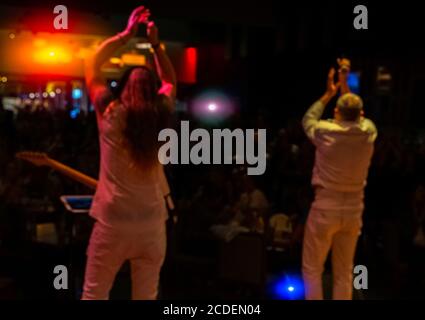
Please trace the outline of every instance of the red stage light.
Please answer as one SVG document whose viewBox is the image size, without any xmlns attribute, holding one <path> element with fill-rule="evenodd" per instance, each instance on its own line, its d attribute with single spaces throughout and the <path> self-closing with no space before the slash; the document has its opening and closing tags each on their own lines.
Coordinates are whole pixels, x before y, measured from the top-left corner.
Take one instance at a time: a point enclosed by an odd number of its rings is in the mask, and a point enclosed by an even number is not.
<svg viewBox="0 0 425 320">
<path fill-rule="evenodd" d="M 184 49 L 184 55 L 182 73 L 180 78 L 181 82 L 188 83 L 195 83 L 196 81 L 198 53 L 196 48 L 192 47 L 191 47 Z"/>
</svg>

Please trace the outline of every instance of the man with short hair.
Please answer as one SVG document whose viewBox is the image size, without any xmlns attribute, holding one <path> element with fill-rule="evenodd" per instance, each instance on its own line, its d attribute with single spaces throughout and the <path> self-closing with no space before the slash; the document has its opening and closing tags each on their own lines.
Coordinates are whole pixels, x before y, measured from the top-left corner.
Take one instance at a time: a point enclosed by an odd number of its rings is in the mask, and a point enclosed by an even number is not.
<svg viewBox="0 0 425 320">
<path fill-rule="evenodd" d="M 376 128 L 372 121 L 363 117 L 363 101 L 359 96 L 349 92 L 347 81 L 350 65 L 348 60 L 338 60 L 340 67 L 338 74 L 339 82 L 334 84 L 335 69 L 331 69 L 328 74 L 327 89 L 324 95 L 308 109 L 302 121 L 305 132 L 316 148 L 315 161 L 312 182 L 315 192 L 315 198 L 311 206 L 305 229 L 303 248 L 302 268 L 305 285 L 306 300 L 323 300 L 322 276 L 326 259 L 330 250 L 332 250 L 333 292 L 333 299 L 342 300 L 352 299 L 352 293 L 353 263 L 357 241 L 362 227 L 362 221 L 364 190 L 377 132 Z M 341 88 L 341 95 L 338 99 L 334 111 L 334 119 L 328 120 L 320 120 L 326 106 L 337 93 Z"/>
</svg>

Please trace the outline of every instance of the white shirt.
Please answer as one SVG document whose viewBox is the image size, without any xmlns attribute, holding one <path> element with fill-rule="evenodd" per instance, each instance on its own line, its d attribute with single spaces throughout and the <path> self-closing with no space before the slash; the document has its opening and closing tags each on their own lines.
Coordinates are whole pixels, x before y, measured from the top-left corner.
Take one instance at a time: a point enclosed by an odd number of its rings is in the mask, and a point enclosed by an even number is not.
<svg viewBox="0 0 425 320">
<path fill-rule="evenodd" d="M 306 113 L 302 121 L 303 126 L 306 133 L 316 147 L 315 160 L 312 181 L 313 186 L 335 191 L 346 192 L 362 192 L 366 184 L 366 181 L 374 146 L 373 145 L 377 135 L 377 131 L 374 124 L 370 119 L 362 118 L 357 122 L 349 122 L 330 120 L 320 120 L 325 107 L 320 100 L 312 105 Z"/>
<path fill-rule="evenodd" d="M 133 161 L 128 151 L 124 146 L 123 129 L 125 125 L 125 108 L 117 102 L 111 102 L 102 115 L 98 114 L 98 120 L 100 147 L 101 155 L 99 181 L 91 209 L 90 215 L 102 223 L 109 226 L 140 230 L 144 227 L 150 228 L 156 225 L 160 226 L 167 218 L 167 212 L 164 199 L 164 194 L 169 193 L 163 190 L 162 182 L 165 177 L 161 166 L 158 162 L 158 166 L 148 172 L 142 171 Z"/>
</svg>

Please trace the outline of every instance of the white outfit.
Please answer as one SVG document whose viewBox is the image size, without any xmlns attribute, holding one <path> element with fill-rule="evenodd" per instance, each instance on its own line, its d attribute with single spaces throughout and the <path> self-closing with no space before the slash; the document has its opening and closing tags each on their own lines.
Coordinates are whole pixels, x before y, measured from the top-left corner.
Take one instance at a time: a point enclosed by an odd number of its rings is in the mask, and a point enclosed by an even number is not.
<svg viewBox="0 0 425 320">
<path fill-rule="evenodd" d="M 160 271 L 165 255 L 165 222 L 167 218 L 167 212 L 164 199 L 164 179 L 162 167 L 159 165 L 149 172 L 143 172 L 133 161 L 125 147 L 122 133 L 125 123 L 125 110 L 121 104 L 112 101 L 102 115 L 98 114 L 98 122 L 101 157 L 99 181 L 91 209 L 90 214 L 97 221 L 91 236 L 90 243 L 87 251 L 88 257 L 85 277 L 83 299 L 107 299 L 116 274 L 126 259 L 131 261 L 133 292 L 133 299 L 155 299 L 156 295 Z"/>
<path fill-rule="evenodd" d="M 352 286 L 353 263 L 356 245 L 362 227 L 363 198 L 370 161 L 373 153 L 373 144 L 377 135 L 376 127 L 371 120 L 362 118 L 357 122 L 348 122 L 331 120 L 325 121 L 319 120 L 323 113 L 325 107 L 322 102 L 318 101 L 312 105 L 303 118 L 303 126 L 306 133 L 316 147 L 312 184 L 315 189 L 315 198 L 310 210 L 306 225 L 303 246 L 303 275 L 305 283 L 306 299 L 323 299 L 322 276 L 325 262 L 330 249 L 332 249 L 333 289 L 333 299 L 352 299 Z"/>
</svg>

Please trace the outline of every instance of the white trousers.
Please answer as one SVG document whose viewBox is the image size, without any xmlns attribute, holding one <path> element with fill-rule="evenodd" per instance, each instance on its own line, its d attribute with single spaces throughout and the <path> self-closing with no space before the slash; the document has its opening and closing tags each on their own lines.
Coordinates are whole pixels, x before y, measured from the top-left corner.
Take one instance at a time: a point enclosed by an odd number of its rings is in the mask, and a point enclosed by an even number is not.
<svg viewBox="0 0 425 320">
<path fill-rule="evenodd" d="M 363 193 L 343 193 L 320 190 L 316 190 L 316 197 L 309 214 L 305 228 L 302 258 L 302 269 L 305 287 L 305 296 L 307 300 L 323 300 L 322 275 L 324 270 L 324 266 L 330 249 L 332 252 L 333 294 L 332 298 L 336 300 L 348 300 L 352 299 L 353 283 L 353 263 L 357 242 L 362 227 Z"/>
<path fill-rule="evenodd" d="M 165 257 L 166 243 L 166 235 L 165 224 L 142 232 L 127 232 L 102 225 L 96 222 L 92 232 L 87 252 L 87 262 L 85 274 L 84 284 L 82 300 L 107 300 L 116 275 L 125 261 L 130 259 L 131 269 L 132 295 L 132 300 L 153 300 L 157 298 L 160 272 Z"/>
</svg>

